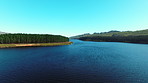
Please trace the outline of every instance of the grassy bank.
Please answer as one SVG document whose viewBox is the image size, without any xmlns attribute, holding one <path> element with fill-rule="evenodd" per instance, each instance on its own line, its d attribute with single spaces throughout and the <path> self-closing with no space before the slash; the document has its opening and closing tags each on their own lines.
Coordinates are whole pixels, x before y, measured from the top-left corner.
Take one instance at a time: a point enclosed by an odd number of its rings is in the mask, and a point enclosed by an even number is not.
<svg viewBox="0 0 148 83">
<path fill-rule="evenodd" d="M 73 43 L 71 42 L 61 42 L 57 43 L 37 43 L 23 44 L 0 44 L 0 48 L 5 48 L 18 47 L 32 47 L 45 46 L 54 46 L 65 45 L 69 45 Z"/>
</svg>

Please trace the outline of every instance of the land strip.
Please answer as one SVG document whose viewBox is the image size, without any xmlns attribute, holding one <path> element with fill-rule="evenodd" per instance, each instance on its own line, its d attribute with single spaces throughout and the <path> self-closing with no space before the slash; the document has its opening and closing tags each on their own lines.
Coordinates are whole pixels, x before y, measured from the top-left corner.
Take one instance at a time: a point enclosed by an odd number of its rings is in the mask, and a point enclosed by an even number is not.
<svg viewBox="0 0 148 83">
<path fill-rule="evenodd" d="M 56 43 L 36 43 L 22 44 L 0 44 L 0 48 L 6 48 L 19 47 L 33 47 L 46 46 L 56 46 L 65 45 L 69 45 L 73 43 L 71 42 L 60 42 Z"/>
</svg>

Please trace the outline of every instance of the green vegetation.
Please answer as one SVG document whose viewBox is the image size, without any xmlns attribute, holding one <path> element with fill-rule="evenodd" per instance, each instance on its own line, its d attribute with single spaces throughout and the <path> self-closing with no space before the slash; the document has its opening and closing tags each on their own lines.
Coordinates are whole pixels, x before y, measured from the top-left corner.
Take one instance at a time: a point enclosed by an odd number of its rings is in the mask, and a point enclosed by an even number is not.
<svg viewBox="0 0 148 83">
<path fill-rule="evenodd" d="M 47 43 L 62 42 L 68 42 L 69 40 L 69 38 L 67 37 L 62 36 L 58 35 L 54 35 L 42 34 L 0 34 L 0 44 L 9 44 L 16 43 L 14 44 L 21 43 Z"/>
<path fill-rule="evenodd" d="M 139 31 L 126 31 L 122 32 L 118 31 L 110 31 L 108 32 L 96 33 L 89 36 L 111 36 L 115 35 L 120 36 L 139 36 L 148 35 L 148 30 L 141 30 Z"/>
<path fill-rule="evenodd" d="M 68 45 L 73 43 L 71 42 L 69 42 L 69 38 L 67 37 L 62 36 L 58 35 L 54 35 L 42 34 L 0 34 L 0 48 L 4 48 L 15 47 L 21 47 L 36 46 L 51 46 L 64 45 Z"/>
<path fill-rule="evenodd" d="M 82 35 L 71 37 L 74 38 L 86 41 L 91 41 L 106 42 L 123 42 L 138 43 L 147 43 L 148 45 L 148 28 L 147 30 L 133 31 L 126 31 L 122 32 L 118 31 L 113 31 L 105 32 L 90 34 L 86 35 Z"/>
<path fill-rule="evenodd" d="M 11 47 L 15 47 L 15 44 L 0 44 L 0 48 Z"/>
</svg>

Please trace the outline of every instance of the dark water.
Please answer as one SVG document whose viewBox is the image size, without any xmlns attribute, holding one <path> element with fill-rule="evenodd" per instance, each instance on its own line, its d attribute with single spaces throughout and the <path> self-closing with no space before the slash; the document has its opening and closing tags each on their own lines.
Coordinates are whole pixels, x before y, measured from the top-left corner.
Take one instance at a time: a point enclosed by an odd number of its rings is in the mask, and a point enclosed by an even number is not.
<svg viewBox="0 0 148 83">
<path fill-rule="evenodd" d="M 75 43 L 73 45 L 65 46 L 42 47 L 18 48 L 0 49 L 0 83 L 148 83 L 148 45 L 144 44 L 133 44 L 127 43 L 105 42 L 90 42 L 75 40 L 71 40 Z"/>
</svg>

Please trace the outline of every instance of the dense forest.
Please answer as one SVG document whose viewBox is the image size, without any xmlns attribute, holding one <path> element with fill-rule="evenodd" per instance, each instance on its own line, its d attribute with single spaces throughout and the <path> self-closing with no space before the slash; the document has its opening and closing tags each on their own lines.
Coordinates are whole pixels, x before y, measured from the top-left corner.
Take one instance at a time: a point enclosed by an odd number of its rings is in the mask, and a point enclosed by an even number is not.
<svg viewBox="0 0 148 83">
<path fill-rule="evenodd" d="M 92 41 L 105 42 L 123 42 L 136 43 L 145 43 L 146 44 L 147 43 L 148 45 L 148 34 L 147 36 L 145 35 L 143 36 L 101 36 L 87 37 L 82 37 L 78 39 L 86 41 Z"/>
<path fill-rule="evenodd" d="M 115 31 L 103 32 L 99 33 L 87 34 L 89 33 L 85 34 L 72 37 L 73 38 L 74 38 L 86 41 L 91 41 L 106 42 L 123 42 L 138 43 L 147 43 L 148 45 L 148 30 L 142 30 L 138 31 L 122 31 L 124 32 L 119 31 Z"/>
<path fill-rule="evenodd" d="M 65 42 L 69 41 L 69 38 L 67 37 L 62 36 L 58 35 L 54 35 L 42 34 L 0 34 L 0 44 L 4 44 L 17 43 L 46 43 L 61 42 Z"/>
</svg>

